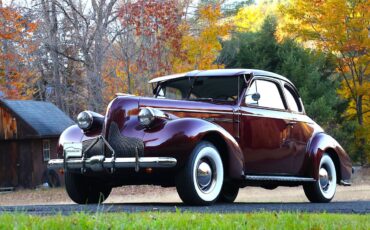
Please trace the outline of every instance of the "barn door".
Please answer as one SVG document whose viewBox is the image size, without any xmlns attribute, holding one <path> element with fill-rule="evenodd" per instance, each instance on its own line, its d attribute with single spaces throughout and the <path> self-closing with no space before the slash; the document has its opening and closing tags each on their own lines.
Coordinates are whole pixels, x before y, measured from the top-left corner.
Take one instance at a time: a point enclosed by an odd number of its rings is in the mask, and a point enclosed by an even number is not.
<svg viewBox="0 0 370 230">
<path fill-rule="evenodd" d="M 18 162 L 17 166 L 18 170 L 18 186 L 22 186 L 23 187 L 28 188 L 32 187 L 32 177 L 33 171 L 32 160 L 32 154 L 31 152 L 32 150 L 30 141 L 21 141 L 18 146 L 19 147 L 18 156 Z"/>
</svg>

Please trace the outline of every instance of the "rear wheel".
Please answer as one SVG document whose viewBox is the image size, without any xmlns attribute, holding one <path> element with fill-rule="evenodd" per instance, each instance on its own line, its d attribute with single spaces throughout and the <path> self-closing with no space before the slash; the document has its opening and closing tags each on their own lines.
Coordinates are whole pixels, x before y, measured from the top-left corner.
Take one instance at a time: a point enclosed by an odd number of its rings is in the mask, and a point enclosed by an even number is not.
<svg viewBox="0 0 370 230">
<path fill-rule="evenodd" d="M 223 166 L 221 158 L 216 148 L 210 142 L 202 141 L 196 146 L 191 155 L 187 164 L 177 177 L 176 184 L 177 192 L 184 203 L 192 205 L 208 205 L 213 203 L 217 200 L 222 188 L 224 175 Z"/>
<path fill-rule="evenodd" d="M 110 193 L 112 189 L 111 187 L 106 185 L 100 181 L 95 178 L 87 177 L 83 175 L 69 172 L 65 172 L 65 184 L 66 190 L 69 196 L 75 203 L 82 204 L 88 204 L 101 203 L 106 200 Z"/>
<path fill-rule="evenodd" d="M 222 203 L 233 203 L 235 200 L 237 196 L 239 191 L 239 187 L 237 185 L 230 183 L 228 183 L 224 182 L 221 192 L 217 201 L 217 202 Z"/>
<path fill-rule="evenodd" d="M 311 202 L 322 203 L 330 202 L 334 196 L 336 191 L 336 187 L 337 179 L 335 166 L 333 161 L 328 154 L 324 154 L 321 159 L 320 163 L 319 172 L 319 180 L 312 183 L 306 184 L 303 186 L 306 196 Z"/>
</svg>

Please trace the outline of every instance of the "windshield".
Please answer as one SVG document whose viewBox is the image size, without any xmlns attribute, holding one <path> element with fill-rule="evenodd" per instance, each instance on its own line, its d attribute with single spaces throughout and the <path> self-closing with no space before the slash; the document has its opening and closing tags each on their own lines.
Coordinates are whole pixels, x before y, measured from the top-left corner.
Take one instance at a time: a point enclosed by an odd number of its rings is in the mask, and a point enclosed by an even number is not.
<svg viewBox="0 0 370 230">
<path fill-rule="evenodd" d="M 158 98 L 162 98 L 182 100 L 189 100 L 224 101 L 233 101 L 235 102 L 240 94 L 241 90 L 244 86 L 244 78 L 238 76 L 218 77 L 220 76 L 214 77 L 210 77 L 188 78 L 184 78 L 172 80 L 164 82 L 160 85 L 159 90 L 156 96 Z"/>
</svg>

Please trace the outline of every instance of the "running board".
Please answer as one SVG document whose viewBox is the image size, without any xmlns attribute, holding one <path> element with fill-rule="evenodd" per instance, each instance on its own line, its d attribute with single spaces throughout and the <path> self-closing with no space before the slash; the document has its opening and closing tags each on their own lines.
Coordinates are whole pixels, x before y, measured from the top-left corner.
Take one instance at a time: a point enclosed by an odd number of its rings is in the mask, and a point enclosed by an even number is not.
<svg viewBox="0 0 370 230">
<path fill-rule="evenodd" d="M 303 177 L 284 176 L 271 176 L 253 175 L 246 175 L 245 178 L 248 181 L 272 181 L 291 182 L 314 182 L 315 180 L 316 179 Z"/>
<path fill-rule="evenodd" d="M 348 180 L 341 180 L 340 183 L 340 185 L 347 186 L 351 186 L 351 182 Z"/>
</svg>

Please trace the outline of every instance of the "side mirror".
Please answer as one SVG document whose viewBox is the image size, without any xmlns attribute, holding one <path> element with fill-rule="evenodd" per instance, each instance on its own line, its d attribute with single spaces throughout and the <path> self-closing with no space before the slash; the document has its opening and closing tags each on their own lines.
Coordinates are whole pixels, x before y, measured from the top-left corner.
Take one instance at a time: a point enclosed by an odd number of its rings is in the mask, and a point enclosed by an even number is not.
<svg viewBox="0 0 370 230">
<path fill-rule="evenodd" d="M 257 102 L 260 100 L 261 96 L 257 91 L 256 93 L 252 94 L 252 99 Z"/>
</svg>

